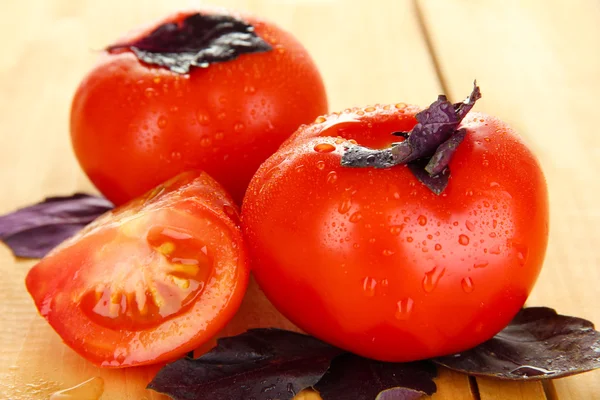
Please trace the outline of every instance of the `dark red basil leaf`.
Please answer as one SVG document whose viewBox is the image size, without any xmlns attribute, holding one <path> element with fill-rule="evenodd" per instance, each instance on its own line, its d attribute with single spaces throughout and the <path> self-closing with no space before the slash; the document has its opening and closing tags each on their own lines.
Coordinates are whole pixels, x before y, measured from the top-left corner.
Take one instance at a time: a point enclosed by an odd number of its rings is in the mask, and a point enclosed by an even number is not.
<svg viewBox="0 0 600 400">
<path fill-rule="evenodd" d="M 500 379 L 515 380 L 534 380 L 559 378 L 600 368 L 600 332 L 596 331 L 592 323 L 583 319 L 559 315 L 552 308 L 534 307 L 522 309 L 506 328 L 490 340 L 470 350 L 455 355 L 437 358 L 435 362 L 446 367 L 472 375 L 488 376 Z"/>
<path fill-rule="evenodd" d="M 202 14 L 196 13 L 187 17 L 179 23 L 172 22 L 161 25 L 149 34 L 133 42 L 118 44 L 108 47 L 107 51 L 113 51 L 123 48 L 130 48 L 142 62 L 168 68 L 174 72 L 183 74 L 188 73 L 191 67 L 207 67 L 213 63 L 229 61 L 235 59 L 242 54 L 271 51 L 272 47 L 255 33 L 253 26 L 229 15 Z"/>
<path fill-rule="evenodd" d="M 436 392 L 436 385 L 432 379 L 438 374 L 435 365 L 427 361 L 408 363 L 389 363 L 372 360 L 346 353 L 334 359 L 329 370 L 315 386 L 315 388 L 324 400 L 343 400 L 347 399 L 366 400 L 409 400 L 418 399 L 425 395 L 431 395 Z"/>
<path fill-rule="evenodd" d="M 405 137 L 405 141 L 394 143 L 389 148 L 377 150 L 357 145 L 348 146 L 342 156 L 341 165 L 348 167 L 363 167 L 388 168 L 403 164 L 409 164 L 414 175 L 426 186 L 435 193 L 439 195 L 447 186 L 449 173 L 447 166 L 458 146 L 466 134 L 465 130 L 458 130 L 459 124 L 481 96 L 479 88 L 474 82 L 474 87 L 471 93 L 463 103 L 451 104 L 444 95 L 440 95 L 436 101 L 415 116 L 418 122 L 410 132 L 392 132 L 393 135 Z M 420 172 L 420 167 L 428 165 L 426 170 Z"/>
<path fill-rule="evenodd" d="M 257 400 L 278 399 L 291 399 L 300 391 L 317 383 L 328 369 L 332 359 L 342 351 L 310 336 L 278 329 L 254 329 L 236 336 L 219 339 L 216 347 L 197 359 L 183 358 L 163 367 L 147 387 L 177 400 L 210 399 L 253 399 Z"/>
<path fill-rule="evenodd" d="M 449 182 L 450 170 L 447 166 L 441 173 L 433 176 L 428 173 L 425 168 L 429 161 L 430 160 L 425 159 L 423 160 L 417 160 L 408 164 L 408 167 L 415 177 L 435 194 L 440 195 L 445 189 Z"/>
<path fill-rule="evenodd" d="M 440 145 L 425 167 L 425 171 L 432 177 L 442 173 L 447 167 L 456 150 L 465 137 L 466 133 L 466 129 L 459 129 L 445 142 Z"/>
<path fill-rule="evenodd" d="M 0 238 L 12 251 L 15 256 L 29 258 L 42 258 L 51 250 L 63 241 L 76 233 L 99 216 L 112 209 L 113 205 L 107 200 L 101 197 L 78 193 L 70 196 L 46 198 L 43 202 L 20 209 L 0 217 Z"/>
</svg>

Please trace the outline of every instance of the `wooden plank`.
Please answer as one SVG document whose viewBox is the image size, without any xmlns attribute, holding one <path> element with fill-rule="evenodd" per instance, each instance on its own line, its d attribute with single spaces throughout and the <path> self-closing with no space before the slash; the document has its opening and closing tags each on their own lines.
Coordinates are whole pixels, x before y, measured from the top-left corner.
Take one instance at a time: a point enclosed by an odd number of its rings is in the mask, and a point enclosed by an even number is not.
<svg viewBox="0 0 600 400">
<path fill-rule="evenodd" d="M 488 378 L 478 378 L 477 383 L 479 391 L 480 400 L 515 400 L 519 399 L 528 400 L 547 400 L 542 384 L 540 382 L 533 384 L 529 382 L 508 382 L 496 380 Z"/>
<path fill-rule="evenodd" d="M 600 193 L 600 182 L 596 172 L 600 166 L 600 136 L 597 132 L 597 96 L 600 88 L 600 2 L 581 0 L 570 2 L 535 0 L 524 2 L 500 0 L 471 1 L 457 0 L 426 0 L 418 2 L 448 93 L 455 99 L 462 98 L 474 78 L 478 79 L 484 96 L 478 109 L 497 115 L 514 126 L 530 144 L 539 157 L 548 181 L 551 212 L 550 237 L 545 266 L 527 304 L 555 307 L 560 313 L 579 316 L 600 323 L 600 310 L 598 303 L 600 276 L 600 260 L 597 249 L 600 226 L 600 211 L 597 200 Z M 555 388 L 559 400 L 600 399 L 600 370 L 555 381 Z"/>
<path fill-rule="evenodd" d="M 435 381 L 438 388 L 437 392 L 430 398 L 433 400 L 476 400 L 471 390 L 469 379 L 467 375 L 449 370 L 448 368 L 438 367 L 438 376 Z"/>
<path fill-rule="evenodd" d="M 0 181 L 4 195 L 0 197 L 0 214 L 37 201 L 48 195 L 67 194 L 77 191 L 95 191 L 79 168 L 71 151 L 68 133 L 68 120 L 70 100 L 79 81 L 94 62 L 97 50 L 114 41 L 123 32 L 180 8 L 187 8 L 191 3 L 187 0 L 166 1 L 154 0 L 121 1 L 117 0 L 24 0 L 0 3 L 0 45 L 7 56 L 0 58 Z M 273 20 L 296 35 L 310 51 L 322 71 L 330 97 L 331 108 L 336 109 L 379 102 L 399 102 L 426 104 L 440 89 L 411 4 L 407 1 L 383 0 L 355 4 L 350 7 L 344 0 L 303 1 L 252 0 L 221 0 L 219 5 L 246 9 Z M 0 398 L 15 400 L 46 400 L 53 391 L 74 386 L 95 376 L 104 378 L 104 400 L 136 399 L 155 400 L 165 398 L 145 390 L 144 386 L 154 374 L 156 367 L 121 370 L 96 369 L 68 348 L 37 313 L 24 287 L 24 276 L 34 261 L 16 261 L 5 246 L 0 246 Z M 225 332 L 230 333 L 242 330 L 246 326 L 291 326 L 276 312 L 253 286 L 240 313 Z"/>
</svg>

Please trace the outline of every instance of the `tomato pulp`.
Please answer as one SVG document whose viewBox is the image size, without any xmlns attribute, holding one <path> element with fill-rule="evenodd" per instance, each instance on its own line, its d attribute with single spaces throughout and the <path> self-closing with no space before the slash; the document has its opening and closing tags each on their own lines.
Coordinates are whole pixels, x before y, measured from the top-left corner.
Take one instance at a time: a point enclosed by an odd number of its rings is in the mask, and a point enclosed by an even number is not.
<svg viewBox="0 0 600 400">
<path fill-rule="evenodd" d="M 196 348 L 216 334 L 231 318 L 239 306 L 247 286 L 249 271 L 244 245 L 238 223 L 238 213 L 233 201 L 207 173 L 188 172 L 174 178 L 145 195 L 101 217 L 71 239 L 62 244 L 31 269 L 26 278 L 26 285 L 39 311 L 68 345 L 91 362 L 106 367 L 121 367 L 147 364 L 170 360 Z"/>
</svg>

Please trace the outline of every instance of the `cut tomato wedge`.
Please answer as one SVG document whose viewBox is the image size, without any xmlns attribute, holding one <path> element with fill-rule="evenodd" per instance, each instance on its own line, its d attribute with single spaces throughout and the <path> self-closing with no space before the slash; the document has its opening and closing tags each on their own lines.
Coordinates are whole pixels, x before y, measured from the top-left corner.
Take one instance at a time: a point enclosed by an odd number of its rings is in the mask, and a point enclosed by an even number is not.
<svg viewBox="0 0 600 400">
<path fill-rule="evenodd" d="M 141 197 L 104 215 L 53 251 L 30 271 L 26 279 L 26 285 L 39 311 L 68 345 L 91 362 L 104 367 L 122 367 L 148 364 L 170 360 L 196 348 L 220 331 L 238 309 L 247 286 L 249 271 L 248 262 L 239 225 L 238 211 L 233 201 L 218 183 L 203 172 L 187 172 L 176 177 Z"/>
</svg>

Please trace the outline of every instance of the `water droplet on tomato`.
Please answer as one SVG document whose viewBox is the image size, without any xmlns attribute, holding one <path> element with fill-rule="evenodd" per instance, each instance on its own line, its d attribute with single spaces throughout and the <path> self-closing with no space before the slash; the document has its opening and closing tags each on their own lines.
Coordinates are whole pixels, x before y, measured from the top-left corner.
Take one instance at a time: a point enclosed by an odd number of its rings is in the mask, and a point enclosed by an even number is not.
<svg viewBox="0 0 600 400">
<path fill-rule="evenodd" d="M 489 166 L 489 161 L 486 159 L 485 158 L 482 162 L 482 165 L 485 167 Z"/>
<path fill-rule="evenodd" d="M 375 290 L 377 283 L 377 281 L 373 278 L 368 276 L 364 278 L 363 283 L 363 290 L 366 296 L 367 296 L 371 297 L 375 295 Z"/>
<path fill-rule="evenodd" d="M 214 136 L 215 138 L 215 140 L 222 140 L 224 137 L 224 132 L 222 131 L 217 131 Z"/>
<path fill-rule="evenodd" d="M 410 316 L 412 312 L 414 304 L 414 302 L 412 298 L 408 297 L 397 302 L 397 308 L 395 314 L 395 318 L 399 320 L 407 320 Z"/>
<path fill-rule="evenodd" d="M 427 217 L 423 215 L 421 215 L 418 217 L 418 221 L 419 225 L 424 226 L 427 224 Z"/>
<path fill-rule="evenodd" d="M 518 243 L 514 243 L 513 242 L 512 247 L 516 249 L 517 253 L 517 259 L 519 263 L 520 266 L 524 266 L 526 264 L 528 256 L 528 248 Z"/>
<path fill-rule="evenodd" d="M 395 254 L 395 252 L 391 250 L 387 249 L 384 249 L 382 252 L 383 256 L 390 256 L 394 254 Z"/>
<path fill-rule="evenodd" d="M 369 106 L 371 107 L 367 107 L 363 110 L 366 112 L 372 112 L 376 110 L 375 107 Z"/>
<path fill-rule="evenodd" d="M 352 213 L 349 219 L 349 221 L 353 223 L 357 223 L 363 219 L 362 213 L 359 211 Z"/>
<path fill-rule="evenodd" d="M 243 123 L 239 122 L 235 124 L 233 128 L 236 133 L 239 133 L 243 131 L 245 127 L 245 125 Z"/>
<path fill-rule="evenodd" d="M 239 224 L 239 215 L 235 208 L 230 205 L 226 204 L 224 205 L 223 206 L 223 210 L 225 214 L 237 224 L 238 222 Z"/>
<path fill-rule="evenodd" d="M 352 203 L 351 200 L 351 195 L 350 191 L 346 190 L 342 195 L 341 197 L 341 201 L 338 207 L 338 211 L 340 214 L 344 214 L 348 212 L 351 208 Z"/>
<path fill-rule="evenodd" d="M 317 124 L 322 123 L 326 121 L 326 118 L 322 116 L 320 116 L 316 118 L 314 122 L 315 123 Z"/>
<path fill-rule="evenodd" d="M 212 142 L 211 138 L 207 136 L 203 136 L 200 140 L 200 145 L 203 147 L 209 147 L 212 143 Z"/>
<path fill-rule="evenodd" d="M 155 89 L 151 88 L 146 88 L 144 91 L 144 96 L 147 98 L 155 97 L 156 93 Z"/>
<path fill-rule="evenodd" d="M 489 253 L 492 254 L 497 255 L 501 253 L 501 250 L 500 245 L 495 245 L 489 249 Z"/>
<path fill-rule="evenodd" d="M 252 94 L 256 92 L 256 88 L 253 86 L 245 86 L 244 88 L 244 92 L 248 94 Z"/>
<path fill-rule="evenodd" d="M 496 238 L 497 236 L 498 235 L 494 232 L 490 232 L 492 233 L 489 233 L 489 237 L 492 238 Z"/>
<path fill-rule="evenodd" d="M 166 117 L 162 116 L 160 116 L 157 121 L 157 124 L 158 128 L 163 129 L 167 126 L 167 122 L 168 122 Z"/>
<path fill-rule="evenodd" d="M 325 162 L 321 160 L 316 163 L 316 167 L 320 170 L 323 170 L 325 167 Z"/>
<path fill-rule="evenodd" d="M 395 103 L 395 108 L 398 109 L 403 109 L 407 107 L 407 104 L 403 103 L 397 103 L 396 105 Z"/>
<path fill-rule="evenodd" d="M 462 279 L 461 284 L 462 288 L 465 293 L 469 293 L 473 292 L 474 288 L 472 280 L 470 277 L 466 277 Z"/>
<path fill-rule="evenodd" d="M 459 244 L 460 244 L 464 246 L 468 245 L 470 240 L 469 237 L 463 234 L 462 234 L 460 235 L 459 236 L 459 241 L 458 239 Z"/>
<path fill-rule="evenodd" d="M 479 262 L 481 263 L 476 263 L 472 266 L 475 268 L 485 268 L 490 263 L 486 262 Z"/>
<path fill-rule="evenodd" d="M 222 120 L 226 119 L 227 115 L 225 112 L 219 112 L 221 113 L 217 114 L 217 118 L 218 120 Z"/>
<path fill-rule="evenodd" d="M 497 220 L 494 219 L 492 222 L 492 227 L 495 229 L 497 226 Z"/>
<path fill-rule="evenodd" d="M 210 121 L 210 117 L 209 114 L 208 114 L 202 110 L 199 110 L 196 115 L 196 118 L 199 124 L 202 125 L 208 125 Z"/>
<path fill-rule="evenodd" d="M 490 185 L 488 185 L 492 188 L 499 187 L 500 185 L 499 183 L 495 182 L 490 182 Z"/>
<path fill-rule="evenodd" d="M 336 172 L 334 171 L 330 171 L 327 176 L 327 180 L 326 178 L 327 183 L 328 183 L 332 184 L 336 182 L 338 177 Z"/>
<path fill-rule="evenodd" d="M 402 231 L 404 227 L 404 225 L 395 225 L 390 227 L 390 233 L 395 236 L 398 236 Z"/>
<path fill-rule="evenodd" d="M 406 239 L 406 241 L 410 243 L 413 242 L 413 237 L 408 236 Z"/>
<path fill-rule="evenodd" d="M 437 266 L 430 270 L 431 271 L 426 272 L 422 284 L 423 288 L 425 292 L 430 293 L 436 288 L 438 283 L 443 276 L 445 272 L 446 268 L 438 268 Z"/>
<path fill-rule="evenodd" d="M 335 146 L 331 145 L 333 144 L 325 143 L 320 143 L 314 146 L 314 151 L 321 153 L 327 153 L 331 152 L 335 150 Z"/>
<path fill-rule="evenodd" d="M 470 189 L 466 191 L 465 194 L 467 196 L 473 196 L 473 190 L 470 190 Z"/>
<path fill-rule="evenodd" d="M 466 228 L 470 231 L 473 232 L 475 230 L 475 226 L 472 222 L 471 223 L 468 219 L 465 223 Z"/>
<path fill-rule="evenodd" d="M 442 248 L 441 244 L 437 243 L 439 244 L 435 244 L 434 249 L 437 251 L 441 250 Z"/>
</svg>

